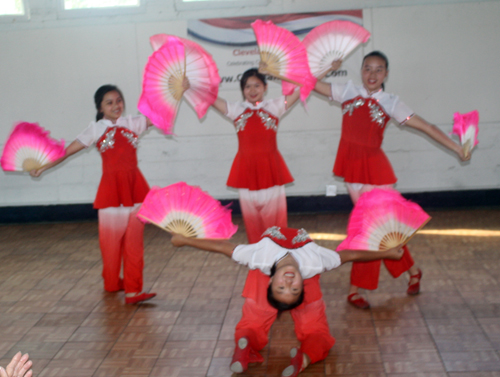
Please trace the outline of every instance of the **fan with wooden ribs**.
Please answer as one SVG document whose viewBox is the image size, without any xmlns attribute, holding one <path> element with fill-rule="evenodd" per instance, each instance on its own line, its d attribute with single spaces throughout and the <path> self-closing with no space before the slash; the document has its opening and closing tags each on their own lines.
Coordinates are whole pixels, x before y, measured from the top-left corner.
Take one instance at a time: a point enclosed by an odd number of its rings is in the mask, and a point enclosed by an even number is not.
<svg viewBox="0 0 500 377">
<path fill-rule="evenodd" d="M 166 231 L 180 234 L 186 237 L 228 239 L 236 232 L 237 228 L 231 221 L 231 211 L 198 187 L 191 186 L 182 181 L 163 188 L 153 187 L 145 198 L 137 215 L 142 221 L 154 224 Z"/>
<path fill-rule="evenodd" d="M 454 121 L 452 133 L 458 135 L 460 139 L 465 157 L 469 156 L 472 150 L 478 143 L 477 134 L 478 136 L 478 130 L 479 114 L 477 110 L 475 110 L 468 113 L 462 114 L 456 112 L 454 115 Z"/>
<path fill-rule="evenodd" d="M 338 60 L 342 60 L 358 46 L 363 43 L 367 42 L 370 36 L 369 32 L 361 26 L 349 21 L 335 20 L 321 24 L 310 31 L 302 41 L 307 50 L 309 65 L 312 73 L 315 77 L 319 77 L 330 70 L 332 62 Z"/>
<path fill-rule="evenodd" d="M 260 54 L 261 61 L 266 64 L 266 71 L 273 76 L 282 79 L 282 91 L 284 95 L 291 95 L 295 89 L 297 85 L 300 86 L 300 97 L 302 101 L 305 101 L 315 85 L 316 79 L 311 73 L 309 67 L 306 50 L 298 38 L 291 32 L 286 29 L 277 26 L 270 21 L 265 22 L 259 19 L 251 24 L 255 34 Z"/>
<path fill-rule="evenodd" d="M 339 246 L 337 250 L 349 249 L 377 251 L 385 251 L 396 246 L 405 244 L 430 220 L 430 216 L 417 204 L 403 198 L 400 193 L 395 190 L 374 189 L 361 195 L 350 216 L 347 231 L 347 237 Z"/>
<path fill-rule="evenodd" d="M 23 171 L 28 172 L 35 169 L 38 169 L 47 164 L 56 160 L 65 155 L 64 140 L 58 141 L 50 137 L 50 133 L 36 123 L 20 122 L 13 129 L 5 144 L 0 161 L 3 171 Z"/>
<path fill-rule="evenodd" d="M 150 119 L 159 128 L 166 134 L 171 134 L 179 105 L 183 96 L 195 110 L 199 118 L 203 118 L 208 108 L 216 101 L 220 79 L 216 65 L 210 54 L 193 41 L 174 36 L 163 34 L 158 34 L 151 37 L 150 41 L 155 52 L 150 57 L 145 69 L 142 92 L 138 107 L 140 111 Z M 182 83 L 185 77 L 189 79 L 190 87 L 186 91 Z"/>
</svg>

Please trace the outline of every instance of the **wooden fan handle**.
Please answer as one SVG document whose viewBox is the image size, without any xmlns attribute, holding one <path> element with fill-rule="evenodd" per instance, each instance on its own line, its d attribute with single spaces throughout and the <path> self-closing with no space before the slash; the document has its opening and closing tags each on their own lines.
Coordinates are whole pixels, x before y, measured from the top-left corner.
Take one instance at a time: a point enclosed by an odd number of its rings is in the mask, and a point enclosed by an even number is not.
<svg viewBox="0 0 500 377">
<path fill-rule="evenodd" d="M 464 157 L 468 157 L 470 153 L 472 148 L 471 147 L 471 140 L 467 140 L 463 145 L 462 147 L 464 155 Z"/>
<path fill-rule="evenodd" d="M 261 58 L 259 66 L 262 65 L 269 67 L 269 71 L 265 71 L 260 69 L 260 66 L 259 69 L 258 69 L 260 73 L 264 74 L 268 74 L 281 80 L 283 80 L 298 86 L 302 87 L 304 85 L 293 80 L 287 78 L 279 74 L 279 71 L 276 70 L 271 67 L 276 67 L 276 61 L 272 61 L 268 58 L 272 55 L 269 53 L 264 51 L 260 51 L 260 58 Z M 275 55 L 272 57 L 276 59 Z"/>
</svg>

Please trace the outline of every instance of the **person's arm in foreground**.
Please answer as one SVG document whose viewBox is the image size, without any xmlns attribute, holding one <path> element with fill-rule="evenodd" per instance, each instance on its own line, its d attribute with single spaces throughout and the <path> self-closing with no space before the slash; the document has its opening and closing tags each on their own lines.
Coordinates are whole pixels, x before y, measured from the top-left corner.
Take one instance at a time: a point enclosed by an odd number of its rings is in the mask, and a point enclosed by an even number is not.
<svg viewBox="0 0 500 377">
<path fill-rule="evenodd" d="M 337 252 L 340 256 L 342 264 L 350 262 L 364 262 L 376 260 L 381 259 L 388 259 L 397 260 L 401 259 L 403 254 L 402 245 L 399 245 L 386 251 L 378 251 L 356 250 L 342 250 Z"/>
<path fill-rule="evenodd" d="M 0 367 L 0 377 L 32 377 L 32 369 L 31 371 L 32 362 L 29 358 L 29 355 L 27 354 L 22 355 L 19 351 L 12 359 L 10 363 L 7 365 L 6 369 Z"/>
<path fill-rule="evenodd" d="M 171 239 L 172 244 L 177 247 L 190 246 L 202 250 L 212 252 L 220 253 L 225 255 L 230 258 L 231 258 L 234 249 L 238 245 L 226 240 L 214 239 L 188 238 L 178 234 L 174 234 Z"/>
</svg>

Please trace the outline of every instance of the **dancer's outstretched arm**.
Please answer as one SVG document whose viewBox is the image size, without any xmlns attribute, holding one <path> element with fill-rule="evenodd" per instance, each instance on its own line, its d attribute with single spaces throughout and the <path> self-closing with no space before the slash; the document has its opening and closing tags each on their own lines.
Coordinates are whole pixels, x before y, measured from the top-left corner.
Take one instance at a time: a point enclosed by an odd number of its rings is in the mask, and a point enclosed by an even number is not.
<svg viewBox="0 0 500 377">
<path fill-rule="evenodd" d="M 327 73 L 331 71 L 335 71 L 339 69 L 342 63 L 342 60 L 335 60 L 337 61 L 333 61 L 330 69 L 319 76 L 314 89 L 317 93 L 321 94 L 327 97 L 331 97 L 331 84 L 327 82 L 321 81 L 327 74 Z"/>
<path fill-rule="evenodd" d="M 457 154 L 462 161 L 466 161 L 470 159 L 470 153 L 465 157 L 462 147 L 456 143 L 437 127 L 434 125 L 426 121 L 418 115 L 413 115 L 405 124 L 426 134 L 430 137 L 435 140 L 439 143 Z"/>
<path fill-rule="evenodd" d="M 238 245 L 226 240 L 214 239 L 188 238 L 178 234 L 174 234 L 171 240 L 172 244 L 177 247 L 190 246 L 202 250 L 212 252 L 220 253 L 225 255 L 230 258 L 236 246 Z"/>
<path fill-rule="evenodd" d="M 350 262 L 364 262 L 376 260 L 381 259 L 387 259 L 398 260 L 402 258 L 403 253 L 402 244 L 395 247 L 382 252 L 362 250 L 342 250 L 337 252 L 340 256 L 342 264 Z"/>
<path fill-rule="evenodd" d="M 65 149 L 65 155 L 62 157 L 37 169 L 30 170 L 30 175 L 34 177 L 38 177 L 45 171 L 61 163 L 69 157 L 78 152 L 84 149 L 86 147 L 80 141 L 75 140 Z"/>
</svg>

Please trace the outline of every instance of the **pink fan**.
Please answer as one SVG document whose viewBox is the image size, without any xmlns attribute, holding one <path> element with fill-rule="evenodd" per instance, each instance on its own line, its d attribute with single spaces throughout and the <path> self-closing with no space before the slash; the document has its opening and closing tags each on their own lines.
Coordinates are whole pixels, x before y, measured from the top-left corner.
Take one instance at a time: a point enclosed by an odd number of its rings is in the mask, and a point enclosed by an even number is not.
<svg viewBox="0 0 500 377">
<path fill-rule="evenodd" d="M 193 187 L 182 181 L 164 188 L 153 187 L 146 197 L 137 216 L 144 221 L 152 223 L 169 232 L 181 234 L 187 237 L 208 238 L 229 238 L 236 232 L 237 228 L 231 221 L 231 211 L 198 187 Z"/>
<path fill-rule="evenodd" d="M 420 229 L 430 220 L 430 216 L 422 210 L 420 206 L 403 198 L 396 190 L 389 190 L 375 189 L 361 195 L 350 216 L 347 232 L 347 237 L 339 246 L 338 250 L 347 249 L 356 249 L 378 251 L 383 251 L 402 244 L 406 244 L 413 236 Z"/>
<path fill-rule="evenodd" d="M 314 76 L 318 77 L 327 72 L 331 67 L 332 62 L 336 60 L 342 60 L 359 45 L 367 42 L 370 36 L 369 32 L 361 26 L 350 21 L 334 20 L 322 24 L 316 27 L 309 32 L 302 42 L 306 48 L 311 71 Z"/>
<path fill-rule="evenodd" d="M 49 132 L 41 127 L 36 123 L 21 122 L 16 125 L 7 140 L 0 160 L 1 166 L 4 171 L 29 171 L 39 168 L 64 156 L 65 155 L 64 140 L 58 141 L 50 137 Z"/>
<path fill-rule="evenodd" d="M 475 110 L 468 113 L 462 114 L 456 112 L 454 115 L 454 122 L 453 126 L 452 133 L 458 135 L 461 143 L 463 147 L 464 154 L 466 157 L 470 154 L 472 149 L 478 144 L 477 136 L 478 134 L 478 130 L 479 114 L 477 110 Z"/>
<path fill-rule="evenodd" d="M 214 103 L 217 98 L 220 81 L 221 81 L 216 64 L 211 55 L 198 44 L 190 40 L 171 36 L 164 34 L 158 34 L 150 37 L 150 42 L 154 50 L 157 50 L 167 42 L 169 38 L 176 38 L 183 43 L 185 48 L 186 62 L 186 69 L 185 74 L 190 82 L 190 88 L 184 93 L 184 97 L 196 111 L 198 117 L 201 118 L 205 115 L 208 108 Z"/>
<path fill-rule="evenodd" d="M 162 130 L 165 134 L 171 134 L 173 125 L 180 101 L 184 92 L 183 83 L 186 68 L 185 50 L 184 45 L 176 37 L 169 37 L 167 42 L 151 55 L 145 68 L 143 83 L 143 88 L 138 105 L 138 109 L 146 116 L 151 119 L 152 123 Z"/>
<path fill-rule="evenodd" d="M 284 95 L 289 95 L 293 93 L 296 85 L 300 86 L 301 100 L 305 101 L 311 91 L 314 87 L 317 79 L 311 74 L 307 59 L 307 53 L 304 47 L 298 38 L 291 32 L 275 25 L 270 21 L 265 22 L 259 19 L 251 24 L 255 34 L 259 48 L 261 61 L 267 65 L 267 70 L 271 75 L 282 79 L 282 91 Z"/>
</svg>

